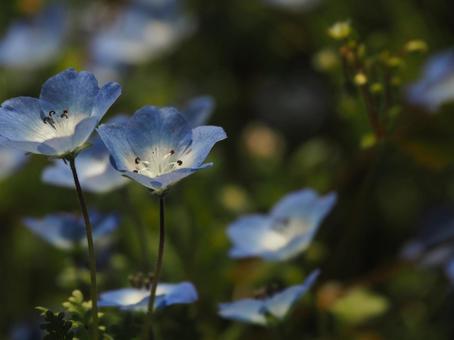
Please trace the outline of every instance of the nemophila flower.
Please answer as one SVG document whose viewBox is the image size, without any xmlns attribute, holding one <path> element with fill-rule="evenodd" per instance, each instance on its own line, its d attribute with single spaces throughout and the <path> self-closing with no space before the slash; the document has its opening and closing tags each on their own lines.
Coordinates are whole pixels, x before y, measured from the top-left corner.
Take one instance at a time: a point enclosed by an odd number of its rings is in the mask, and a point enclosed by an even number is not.
<svg viewBox="0 0 454 340">
<path fill-rule="evenodd" d="M 454 50 L 449 50 L 437 54 L 431 57 L 424 66 L 422 77 L 418 81 L 407 88 L 407 100 L 412 104 L 421 106 L 430 111 L 435 111 L 443 104 L 454 100 Z"/>
<path fill-rule="evenodd" d="M 86 246 L 85 235 L 85 225 L 82 217 L 67 213 L 58 213 L 56 214 L 48 215 L 43 218 L 26 218 L 22 221 L 31 231 L 54 246 L 61 249 L 70 249 L 76 246 Z M 108 241 L 111 234 L 118 227 L 119 221 L 117 216 L 113 214 L 105 215 L 94 212 L 90 212 L 90 219 L 93 225 L 93 237 L 95 242 L 102 243 Z"/>
<path fill-rule="evenodd" d="M 167 1 L 160 4 L 133 4 L 121 10 L 108 26 L 101 27 L 94 36 L 91 45 L 91 51 L 93 62 L 105 66 L 128 65 L 142 63 L 160 56 L 174 47 L 184 38 L 194 31 L 194 23 L 192 18 L 184 14 L 181 8 L 181 2 L 177 1 L 171 2 Z"/>
<path fill-rule="evenodd" d="M 9 145 L 28 152 L 60 157 L 78 151 L 88 139 L 97 125 L 108 109 L 120 95 L 121 91 L 120 85 L 116 83 L 109 83 L 100 88 L 96 79 L 92 74 L 84 71 L 78 73 L 73 69 L 68 69 L 48 79 L 42 87 L 39 99 L 30 97 L 19 97 L 10 99 L 2 103 L 0 110 L 0 135 L 6 138 Z"/>
<path fill-rule="evenodd" d="M 242 217 L 229 226 L 227 232 L 234 245 L 230 251 L 230 256 L 234 258 L 255 257 L 260 257 L 266 260 L 278 261 L 292 258 L 306 249 L 312 240 L 323 218 L 329 213 L 336 201 L 336 194 L 332 193 L 322 197 L 310 189 L 305 189 L 287 195 L 277 203 L 268 215 L 255 214 Z"/>
<path fill-rule="evenodd" d="M 302 284 L 289 287 L 279 292 L 272 291 L 266 289 L 258 294 L 256 298 L 248 298 L 235 301 L 231 303 L 220 303 L 218 312 L 221 317 L 234 320 L 261 325 L 265 326 L 271 322 L 276 321 L 280 321 L 284 319 L 292 307 L 313 285 L 319 275 L 319 269 L 310 274 Z"/>
<path fill-rule="evenodd" d="M 212 163 L 203 163 L 215 143 L 226 138 L 226 134 L 221 127 L 211 126 L 202 126 L 192 129 L 183 116 L 175 108 L 161 108 L 150 106 L 146 106 L 137 111 L 125 124 L 103 124 L 98 129 L 98 133 L 111 153 L 113 166 L 124 175 L 153 190 L 158 194 L 163 193 L 166 189 L 180 180 L 201 169 L 209 167 Z"/>
<path fill-rule="evenodd" d="M 55 59 L 61 53 L 67 26 L 65 22 L 66 20 L 65 10 L 60 6 L 51 6 L 41 11 L 37 16 L 28 21 L 22 20 L 12 23 L 0 41 L 0 65 L 12 68 L 24 68 L 29 69 L 43 66 Z"/>
<path fill-rule="evenodd" d="M 94 193 L 105 193 L 118 188 L 126 184 L 128 179 L 120 175 L 111 165 L 109 152 L 102 141 L 96 133 L 96 136 L 89 141 L 90 147 L 80 152 L 76 160 L 76 164 L 79 178 L 82 188 L 86 191 Z M 49 184 L 70 188 L 74 188 L 74 182 L 72 173 L 70 168 L 63 160 L 55 160 L 53 165 L 46 167 L 42 174 L 42 180 Z M 126 116 L 117 116 L 109 121 L 121 124 L 127 121 Z"/>
<path fill-rule="evenodd" d="M 150 290 L 144 287 L 142 288 L 126 288 L 104 292 L 100 294 L 99 305 L 101 307 L 115 307 L 127 311 L 135 311 L 146 312 L 148 307 L 148 302 L 150 294 Z M 198 295 L 194 286 L 189 282 L 183 282 L 178 284 L 160 283 L 157 286 L 156 297 L 154 305 L 155 310 L 161 309 L 174 304 L 188 304 L 192 303 L 198 299 Z"/>
<path fill-rule="evenodd" d="M 214 99 L 210 96 L 202 96 L 191 99 L 183 109 L 182 112 L 183 115 L 189 124 L 193 128 L 205 124 L 209 119 L 215 107 L 215 103 Z"/>
<path fill-rule="evenodd" d="M 0 180 L 8 176 L 18 169 L 24 164 L 28 157 L 26 156 L 25 152 L 6 146 L 0 145 Z"/>
</svg>

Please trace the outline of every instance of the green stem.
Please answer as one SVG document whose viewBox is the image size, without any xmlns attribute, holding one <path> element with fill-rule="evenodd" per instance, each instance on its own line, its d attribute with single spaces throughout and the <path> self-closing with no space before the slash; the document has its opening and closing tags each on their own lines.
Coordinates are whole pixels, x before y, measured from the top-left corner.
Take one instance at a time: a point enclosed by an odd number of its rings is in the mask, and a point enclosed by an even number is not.
<svg viewBox="0 0 454 340">
<path fill-rule="evenodd" d="M 72 172 L 76 190 L 86 228 L 86 234 L 88 246 L 89 258 L 89 264 L 91 283 L 90 289 L 92 305 L 92 322 L 93 320 L 92 330 L 93 340 L 98 340 L 98 326 L 99 322 L 98 317 L 97 294 L 96 273 L 96 261 L 94 248 L 93 235 L 93 229 L 89 217 L 87 207 L 81 186 L 78 177 L 75 162 L 75 157 L 70 157 L 68 160 Z"/>
<path fill-rule="evenodd" d="M 151 327 L 151 322 L 156 294 L 156 292 L 162 266 L 164 252 L 165 238 L 165 203 L 164 196 L 160 196 L 159 200 L 160 204 L 160 222 L 159 237 L 158 254 L 156 262 L 155 267 L 153 278 L 150 291 L 150 296 L 148 306 L 148 310 L 145 322 L 143 337 L 144 340 L 148 340 Z"/>
<path fill-rule="evenodd" d="M 126 207 L 130 214 L 131 220 L 135 227 L 136 228 L 140 251 L 141 260 L 143 261 L 142 268 L 146 274 L 150 269 L 148 258 L 149 253 L 147 245 L 148 245 L 148 235 L 142 220 L 138 214 L 132 203 L 130 191 L 125 187 L 124 194 L 124 199 Z"/>
</svg>

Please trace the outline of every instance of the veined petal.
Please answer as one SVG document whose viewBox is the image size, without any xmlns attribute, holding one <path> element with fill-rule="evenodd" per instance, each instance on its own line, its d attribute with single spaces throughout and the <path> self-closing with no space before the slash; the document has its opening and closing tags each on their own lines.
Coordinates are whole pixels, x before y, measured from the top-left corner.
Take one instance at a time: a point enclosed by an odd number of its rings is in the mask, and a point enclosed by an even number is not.
<svg viewBox="0 0 454 340">
<path fill-rule="evenodd" d="M 186 167 L 197 167 L 201 165 L 205 160 L 209 153 L 213 147 L 217 142 L 227 138 L 225 131 L 221 127 L 213 126 L 201 126 L 192 130 L 192 143 L 190 148 L 191 152 L 187 153 L 180 157 Z"/>
<path fill-rule="evenodd" d="M 262 300 L 250 299 L 244 299 L 229 303 L 225 303 L 219 304 L 218 314 L 224 318 L 245 322 L 261 325 L 267 325 L 267 320 L 263 311 L 264 307 L 264 303 Z"/>
<path fill-rule="evenodd" d="M 126 126 L 122 125 L 110 124 L 102 124 L 96 129 L 99 135 L 109 151 L 112 157 L 112 164 L 117 170 L 122 171 L 132 171 L 134 163 L 135 155 L 127 139 L 126 132 Z"/>
<path fill-rule="evenodd" d="M 68 69 L 48 79 L 42 86 L 40 97 L 42 108 L 44 112 L 54 111 L 59 115 L 66 109 L 69 115 L 89 117 L 92 113 L 95 102 L 99 89 L 97 81 L 93 74 L 85 71 L 78 72 L 73 69 Z"/>
<path fill-rule="evenodd" d="M 202 125 L 206 123 L 214 110 L 215 104 L 213 97 L 209 96 L 201 96 L 195 98 L 190 101 L 182 112 L 183 115 L 186 119 L 191 127 L 194 128 Z"/>
<path fill-rule="evenodd" d="M 283 319 L 286 315 L 295 302 L 311 288 L 320 274 L 320 270 L 315 270 L 308 276 L 303 284 L 290 287 L 281 292 L 275 294 L 271 297 L 265 300 L 264 304 L 266 309 L 270 314 L 279 319 Z"/>
<path fill-rule="evenodd" d="M 287 239 L 282 235 L 270 228 L 272 221 L 267 217 L 263 215 L 247 215 L 232 223 L 228 228 L 227 233 L 233 244 L 233 246 L 229 253 L 230 257 L 237 258 L 259 256 L 275 251 L 286 245 Z"/>
<path fill-rule="evenodd" d="M 95 104 L 92 115 L 98 118 L 98 122 L 100 120 L 111 106 L 117 99 L 121 94 L 121 85 L 115 82 L 111 82 L 104 85 L 99 91 L 95 100 Z"/>
<path fill-rule="evenodd" d="M 4 101 L 0 108 L 0 135 L 6 138 L 10 141 L 17 142 L 24 142 L 41 143 L 46 140 L 55 136 L 55 130 L 49 125 L 43 122 L 41 109 L 39 100 L 31 97 L 17 97 Z"/>
<path fill-rule="evenodd" d="M 191 130 L 188 124 L 182 115 L 175 108 L 159 108 L 151 106 L 145 106 L 137 111 L 129 121 L 127 132 L 127 138 L 135 155 L 145 160 L 161 159 L 172 150 L 178 154 L 187 148 L 191 143 Z"/>
</svg>

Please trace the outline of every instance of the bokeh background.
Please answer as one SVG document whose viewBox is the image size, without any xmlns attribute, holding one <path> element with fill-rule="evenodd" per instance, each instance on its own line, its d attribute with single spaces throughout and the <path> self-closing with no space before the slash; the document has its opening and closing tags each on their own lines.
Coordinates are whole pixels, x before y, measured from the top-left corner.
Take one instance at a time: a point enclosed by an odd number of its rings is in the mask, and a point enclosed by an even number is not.
<svg viewBox="0 0 454 340">
<path fill-rule="evenodd" d="M 202 0 L 82 1 L 11 0 L 0 3 L 0 100 L 20 95 L 38 96 L 41 85 L 49 77 L 68 67 L 91 70 L 101 82 L 118 80 L 124 92 L 106 117 L 121 113 L 130 114 L 146 104 L 183 106 L 194 96 L 211 95 L 217 105 L 208 123 L 224 127 L 229 137 L 210 156 L 216 165 L 179 183 L 168 196 L 168 239 L 163 272 L 164 282 L 193 281 L 201 298 L 195 305 L 171 307 L 159 314 L 159 334 L 166 339 L 273 339 L 276 335 L 267 329 L 221 319 L 217 315 L 217 303 L 245 296 L 267 282 L 277 281 L 287 285 L 299 283 L 313 269 L 319 267 L 323 273 L 311 293 L 299 302 L 282 326 L 288 339 L 453 339 L 454 276 L 449 266 L 454 250 L 450 245 L 454 231 L 454 107 L 448 103 L 454 96 L 454 87 L 449 81 L 454 68 L 448 62 L 442 73 L 444 102 L 431 109 L 411 102 L 406 88 L 422 76 L 424 63 L 433 55 L 452 48 L 454 29 L 451 2 L 439 0 L 385 0 L 373 2 L 346 0 L 241 0 L 219 1 Z M 10 160 L 0 159 L 0 339 L 39 339 L 40 314 L 33 307 L 44 306 L 57 310 L 75 287 L 88 294 L 88 275 L 85 256 L 54 248 L 24 227 L 23 217 L 41 217 L 54 212 L 79 212 L 74 191 L 42 183 L 41 172 L 50 161 L 43 157 L 31 156 L 9 169 Z M 254 259 L 237 261 L 228 258 L 229 241 L 225 233 L 227 225 L 246 212 L 267 212 L 284 194 L 307 186 L 323 193 L 336 190 L 339 199 L 333 211 L 323 223 L 310 249 L 296 259 L 276 264 Z M 129 274 L 149 269 L 156 253 L 158 213 L 158 201 L 143 188 L 132 182 L 125 187 L 102 195 L 87 194 L 89 206 L 100 211 L 117 213 L 122 220 L 109 245 L 98 257 L 99 280 L 102 291 L 127 286 Z M 338 20 L 348 20 L 370 56 L 387 51 L 399 52 L 410 39 L 423 39 L 429 47 L 421 53 L 403 55 L 389 89 L 393 104 L 386 113 L 393 122 L 385 142 L 374 142 L 364 103 L 357 88 L 345 79 L 337 51 L 341 43 L 330 38 L 326 30 Z M 145 225 L 149 247 L 147 259 L 142 256 L 136 225 Z M 110 322 L 118 327 L 120 314 Z M 139 322 L 132 316 L 123 323 Z M 127 333 L 117 339 L 130 339 Z"/>
</svg>

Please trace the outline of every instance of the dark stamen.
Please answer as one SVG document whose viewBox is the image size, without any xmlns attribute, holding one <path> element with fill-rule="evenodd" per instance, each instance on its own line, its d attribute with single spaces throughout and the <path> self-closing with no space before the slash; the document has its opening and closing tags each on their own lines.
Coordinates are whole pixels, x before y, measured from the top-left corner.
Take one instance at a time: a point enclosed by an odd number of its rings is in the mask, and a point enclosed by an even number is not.
<svg viewBox="0 0 454 340">
<path fill-rule="evenodd" d="M 138 170 L 134 169 L 136 170 L 133 170 L 134 173 L 138 173 Z"/>
<path fill-rule="evenodd" d="M 55 111 L 51 110 L 53 111 L 49 111 L 48 116 L 51 117 L 55 114 Z"/>
<path fill-rule="evenodd" d="M 175 153 L 175 151 L 174 150 L 170 150 L 170 155 L 176 154 Z"/>
<path fill-rule="evenodd" d="M 134 164 L 139 164 L 140 162 L 140 158 L 138 157 L 136 157 L 134 161 L 136 163 Z"/>
<path fill-rule="evenodd" d="M 177 160 L 177 165 L 180 166 L 184 163 L 180 160 Z"/>
<path fill-rule="evenodd" d="M 68 110 L 64 110 L 62 114 L 60 116 L 61 118 L 65 117 L 67 120 L 69 118 L 68 114 Z"/>
</svg>

